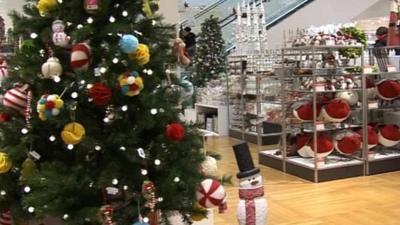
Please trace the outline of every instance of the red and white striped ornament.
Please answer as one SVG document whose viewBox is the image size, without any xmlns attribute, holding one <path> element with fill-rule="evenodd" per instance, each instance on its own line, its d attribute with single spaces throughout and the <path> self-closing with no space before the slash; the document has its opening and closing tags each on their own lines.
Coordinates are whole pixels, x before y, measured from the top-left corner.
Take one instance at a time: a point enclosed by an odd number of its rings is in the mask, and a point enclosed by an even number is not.
<svg viewBox="0 0 400 225">
<path fill-rule="evenodd" d="M 91 56 L 91 50 L 90 46 L 86 43 L 78 43 L 73 47 L 71 55 L 71 67 L 76 70 L 87 70 L 89 67 Z"/>
<path fill-rule="evenodd" d="M 200 205 L 204 207 L 205 208 L 212 208 L 222 205 L 226 197 L 226 193 L 222 185 L 217 181 L 213 179 L 204 179 L 206 180 L 202 181 L 198 188 L 197 187 L 196 197 Z"/>
<path fill-rule="evenodd" d="M 10 211 L 8 209 L 7 211 L 0 213 L 0 225 L 12 225 L 12 216 Z"/>
<path fill-rule="evenodd" d="M 3 100 L 3 105 L 16 111 L 23 115 L 25 115 L 28 101 L 28 87 L 29 86 L 25 85 L 24 86 L 11 89 L 5 93 Z"/>
</svg>

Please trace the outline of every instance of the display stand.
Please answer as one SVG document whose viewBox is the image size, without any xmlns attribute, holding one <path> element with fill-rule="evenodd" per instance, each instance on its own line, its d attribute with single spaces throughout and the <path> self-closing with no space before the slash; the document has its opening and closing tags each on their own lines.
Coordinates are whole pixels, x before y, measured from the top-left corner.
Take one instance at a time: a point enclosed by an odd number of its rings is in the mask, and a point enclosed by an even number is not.
<svg viewBox="0 0 400 225">
<path fill-rule="evenodd" d="M 365 75 L 376 82 L 383 79 L 387 79 L 399 81 L 400 77 L 399 57 L 395 55 L 390 56 L 389 52 L 392 51 L 393 53 L 400 48 L 400 46 L 389 46 L 391 47 L 375 48 L 369 49 L 370 55 L 370 60 L 371 65 L 376 65 L 379 69 L 380 72 L 372 72 L 370 69 Z M 385 147 L 380 145 L 368 151 L 369 156 L 368 161 L 368 174 L 372 175 L 382 173 L 400 170 L 400 146 L 398 144 L 392 147 Z M 390 101 L 385 101 L 377 97 L 370 99 L 366 107 L 369 113 L 367 124 L 373 123 L 377 125 L 386 124 L 394 124 L 400 126 L 400 100 L 397 98 Z"/>
<path fill-rule="evenodd" d="M 207 125 L 207 119 L 204 120 L 205 124 L 204 129 L 208 131 L 216 132 L 217 133 L 221 136 L 227 136 L 229 132 L 228 117 L 228 107 L 223 105 L 217 106 L 198 103 L 195 104 L 195 109 L 197 117 L 200 115 L 214 115 L 214 118 L 211 125 Z M 208 117 L 211 118 L 212 120 L 212 117 Z"/>
<path fill-rule="evenodd" d="M 354 115 L 356 111 L 362 112 L 362 120 L 360 121 L 352 117 L 340 123 L 330 123 L 324 122 L 317 116 L 317 102 L 320 97 L 325 94 L 329 94 L 334 95 L 335 93 L 344 90 L 327 90 L 316 81 L 318 77 L 332 78 L 338 76 L 343 76 L 345 69 L 352 66 L 336 66 L 333 68 L 325 68 L 317 67 L 317 65 L 324 54 L 337 52 L 341 49 L 350 47 L 357 48 L 363 48 L 360 46 L 308 46 L 306 47 L 295 47 L 282 49 L 282 62 L 286 62 L 281 69 L 275 72 L 281 76 L 282 87 L 281 91 L 283 119 L 282 124 L 283 130 L 281 144 L 281 149 L 265 151 L 260 151 L 259 156 L 260 164 L 269 166 L 314 182 L 318 182 L 351 177 L 359 176 L 367 174 L 367 166 L 368 152 L 363 148 L 359 150 L 356 154 L 348 155 L 340 154 L 336 152 L 326 157 L 321 157 L 315 150 L 313 158 L 303 158 L 292 152 L 291 148 L 293 147 L 289 141 L 290 135 L 297 132 L 307 133 L 312 135 L 312 143 L 313 149 L 317 149 L 317 137 L 322 132 L 331 134 L 336 131 L 355 128 L 362 128 L 366 122 L 366 110 L 363 106 L 365 101 L 365 92 L 362 88 L 350 90 L 360 92 L 360 103 L 351 108 Z M 313 121 L 309 122 L 304 122 L 300 123 L 292 119 L 292 112 L 291 108 L 292 104 L 304 98 L 307 98 L 312 101 Z M 311 60 L 311 66 L 308 74 L 301 73 L 297 72 L 306 70 L 300 67 L 301 62 L 305 57 Z M 357 77 L 361 78 L 363 88 L 365 85 L 365 76 L 361 73 L 346 73 L 346 76 Z M 301 84 L 305 79 L 312 80 L 312 86 L 310 90 L 306 89 L 301 89 Z M 289 98 L 289 96 L 298 96 L 298 98 Z M 364 133 L 363 140 L 367 136 Z"/>
</svg>

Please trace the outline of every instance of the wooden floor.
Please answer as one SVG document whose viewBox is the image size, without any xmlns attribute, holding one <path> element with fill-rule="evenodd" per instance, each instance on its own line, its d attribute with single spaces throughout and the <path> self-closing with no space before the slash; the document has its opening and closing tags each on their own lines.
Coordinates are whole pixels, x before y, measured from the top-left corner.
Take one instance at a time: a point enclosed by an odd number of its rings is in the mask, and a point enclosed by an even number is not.
<svg viewBox="0 0 400 225">
<path fill-rule="evenodd" d="M 354 178 L 315 184 L 264 166 L 260 166 L 264 180 L 264 186 L 269 206 L 268 225 L 381 225 L 400 225 L 400 172 L 396 172 L 373 176 Z M 208 140 L 208 150 L 212 150 L 221 154 L 222 159 L 219 163 L 219 168 L 222 173 L 229 173 L 235 176 L 238 169 L 231 146 L 239 141 L 237 140 L 225 137 L 217 137 Z M 237 192 L 238 186 L 236 178 L 234 178 L 234 186 L 229 187 L 225 187 L 228 194 L 228 205 L 229 209 L 226 214 L 219 214 L 214 210 L 215 214 L 214 219 L 216 225 L 234 225 L 238 224 L 236 220 L 236 208 L 238 199 Z M 256 164 L 258 164 L 258 147 L 255 145 L 251 145 L 252 155 Z"/>
</svg>

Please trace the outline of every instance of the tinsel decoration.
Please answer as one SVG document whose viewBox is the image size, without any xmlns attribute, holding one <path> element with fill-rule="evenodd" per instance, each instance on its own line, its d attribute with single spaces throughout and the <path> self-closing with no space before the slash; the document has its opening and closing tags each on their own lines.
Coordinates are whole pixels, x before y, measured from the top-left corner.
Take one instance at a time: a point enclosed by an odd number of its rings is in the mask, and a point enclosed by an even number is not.
<svg viewBox="0 0 400 225">
<path fill-rule="evenodd" d="M 101 207 L 100 211 L 101 213 L 102 221 L 102 225 L 116 225 L 113 220 L 113 207 L 110 205 L 106 205 L 102 207 Z"/>
<path fill-rule="evenodd" d="M 25 120 L 27 128 L 30 129 L 32 128 L 31 120 L 32 116 L 32 105 L 31 107 L 32 99 L 32 91 L 29 90 L 27 96 L 27 105 L 25 113 Z"/>
<path fill-rule="evenodd" d="M 146 201 L 144 205 L 146 207 L 150 209 L 152 213 L 153 212 L 154 212 L 157 201 L 156 198 L 156 193 L 155 195 L 156 189 L 154 183 L 148 180 L 147 180 L 143 182 L 142 189 L 142 194 Z"/>
</svg>

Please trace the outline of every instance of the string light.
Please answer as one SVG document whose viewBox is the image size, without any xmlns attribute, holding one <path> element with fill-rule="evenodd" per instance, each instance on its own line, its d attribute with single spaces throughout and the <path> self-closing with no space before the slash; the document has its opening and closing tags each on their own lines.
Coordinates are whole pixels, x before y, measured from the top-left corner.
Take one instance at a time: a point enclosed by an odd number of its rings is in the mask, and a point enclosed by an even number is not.
<svg viewBox="0 0 400 225">
<path fill-rule="evenodd" d="M 35 212 L 35 208 L 31 206 L 29 207 L 28 208 L 28 212 L 30 213 L 34 213 Z"/>
<path fill-rule="evenodd" d="M 147 73 L 148 75 L 152 75 L 153 74 L 153 70 L 149 69 L 148 68 Z"/>
<path fill-rule="evenodd" d="M 63 217 L 64 220 L 66 220 L 70 217 L 69 216 L 68 214 L 64 214 Z"/>
<path fill-rule="evenodd" d="M 26 186 L 25 188 L 24 186 L 24 191 L 25 193 L 29 193 L 31 190 L 32 189 L 28 186 Z"/>
<path fill-rule="evenodd" d="M 175 177 L 174 180 L 175 184 L 176 183 L 180 182 L 180 178 L 179 177 Z"/>
<path fill-rule="evenodd" d="M 142 169 L 141 172 L 142 175 L 145 176 L 149 173 L 148 172 L 146 169 Z"/>
<path fill-rule="evenodd" d="M 149 218 L 148 217 L 144 217 L 143 220 L 144 223 L 148 223 L 149 222 Z"/>
<path fill-rule="evenodd" d="M 82 29 L 83 27 L 83 25 L 82 24 L 78 24 L 77 27 L 77 29 Z"/>
<path fill-rule="evenodd" d="M 120 148 L 121 151 L 126 151 L 126 147 L 122 146 Z"/>
<path fill-rule="evenodd" d="M 87 20 L 88 25 L 89 24 L 92 24 L 94 21 L 92 17 L 89 17 Z"/>
<path fill-rule="evenodd" d="M 123 190 L 126 190 L 124 191 L 128 190 L 129 187 L 126 185 L 124 185 L 123 188 Z"/>
<path fill-rule="evenodd" d="M 51 135 L 49 138 L 50 141 L 53 142 L 57 139 L 56 138 L 54 135 Z"/>
<path fill-rule="evenodd" d="M 111 61 L 115 64 L 117 64 L 119 61 L 119 59 L 117 58 L 115 58 Z"/>
<path fill-rule="evenodd" d="M 164 199 L 161 197 L 159 197 L 158 200 L 158 202 L 162 202 Z"/>
<path fill-rule="evenodd" d="M 154 162 L 155 165 L 159 166 L 161 163 L 162 162 L 158 159 L 157 158 Z"/>
<path fill-rule="evenodd" d="M 128 106 L 126 105 L 125 105 L 121 107 L 121 110 L 125 112 L 128 110 Z"/>
<path fill-rule="evenodd" d="M 68 144 L 67 147 L 68 150 L 73 150 L 74 149 L 74 145 L 70 144 Z"/>
<path fill-rule="evenodd" d="M 117 20 L 112 16 L 110 16 L 109 20 L 112 24 L 113 23 Z"/>
<path fill-rule="evenodd" d="M 27 134 L 29 132 L 27 128 L 22 128 L 21 131 L 22 134 Z"/>
<path fill-rule="evenodd" d="M 127 17 L 128 16 L 128 12 L 127 11 L 123 11 L 122 14 L 122 16 Z"/>
<path fill-rule="evenodd" d="M 72 98 L 75 99 L 78 97 L 78 93 L 77 92 L 73 92 L 71 95 Z"/>
<path fill-rule="evenodd" d="M 31 33 L 30 36 L 32 39 L 36 39 L 38 36 L 39 35 L 35 33 Z"/>
<path fill-rule="evenodd" d="M 156 115 L 158 112 L 158 110 L 154 108 L 155 109 L 151 109 L 150 113 L 153 115 Z"/>
<path fill-rule="evenodd" d="M 109 123 L 110 121 L 110 119 L 106 117 L 107 118 L 105 118 L 102 120 L 106 123 Z"/>
<path fill-rule="evenodd" d="M 63 3 L 63 0 L 58 0 L 58 3 L 61 4 Z"/>
<path fill-rule="evenodd" d="M 0 193 L 1 196 L 5 196 L 7 194 L 5 190 L 1 190 Z"/>
<path fill-rule="evenodd" d="M 97 146 L 99 145 L 95 146 L 95 150 L 98 151 L 102 150 L 101 149 L 101 146 Z"/>
<path fill-rule="evenodd" d="M 100 69 L 100 73 L 104 74 L 105 72 L 106 74 L 107 70 L 105 67 L 101 67 Z"/>
<path fill-rule="evenodd" d="M 62 79 L 58 76 L 54 76 L 53 79 L 54 82 L 59 83 L 61 80 Z"/>
<path fill-rule="evenodd" d="M 156 20 L 152 20 L 152 24 L 153 26 L 156 25 L 157 21 Z"/>
<path fill-rule="evenodd" d="M 117 185 L 119 183 L 118 179 L 113 179 L 112 182 L 113 185 Z"/>
</svg>

